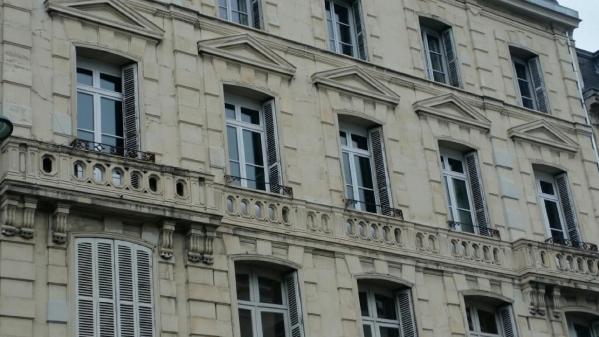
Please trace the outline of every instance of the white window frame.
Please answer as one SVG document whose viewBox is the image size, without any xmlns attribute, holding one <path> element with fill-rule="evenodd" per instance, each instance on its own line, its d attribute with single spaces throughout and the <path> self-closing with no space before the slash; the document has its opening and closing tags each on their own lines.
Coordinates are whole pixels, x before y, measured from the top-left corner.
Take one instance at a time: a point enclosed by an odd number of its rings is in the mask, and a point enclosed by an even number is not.
<svg viewBox="0 0 599 337">
<path fill-rule="evenodd" d="M 538 108 L 538 104 L 536 95 L 534 87 L 532 81 L 532 77 L 530 67 L 528 62 L 521 58 L 512 56 L 512 63 L 516 88 L 518 92 L 521 106 L 528 109 L 537 110 Z M 524 105 L 524 98 L 521 91 L 520 86 L 519 79 L 516 69 L 516 64 L 518 64 L 525 67 L 526 79 L 522 79 L 528 83 L 528 87 L 532 97 L 525 97 L 531 99 L 533 107 L 529 108 Z"/>
<path fill-rule="evenodd" d="M 262 337 L 262 328 L 261 313 L 266 312 L 283 314 L 285 331 L 285 336 L 290 337 L 289 304 L 288 305 L 287 287 L 282 273 L 271 273 L 262 270 L 258 272 L 255 269 L 248 266 L 236 267 L 236 274 L 247 274 L 249 279 L 250 301 L 237 299 L 238 309 L 250 310 L 252 319 L 252 336 L 257 337 Z M 271 279 L 276 279 L 281 283 L 282 298 L 283 305 L 264 303 L 259 302 L 259 284 L 258 278 L 262 276 Z"/>
<path fill-rule="evenodd" d="M 591 335 L 593 337 L 599 337 L 599 321 L 591 322 L 589 322 L 583 319 L 577 318 L 568 318 L 567 321 L 568 325 L 569 335 L 571 337 L 578 337 L 574 328 L 574 324 L 581 325 L 586 327 L 590 329 Z"/>
<path fill-rule="evenodd" d="M 359 194 L 358 179 L 355 164 L 355 157 L 359 157 L 368 158 L 370 163 L 370 172 L 373 185 L 372 191 L 373 191 L 375 202 L 376 214 L 379 208 L 379 197 L 377 187 L 376 178 L 374 170 L 374 164 L 371 151 L 370 136 L 367 129 L 351 125 L 340 124 L 339 132 L 344 132 L 346 135 L 347 145 L 343 145 L 339 139 L 342 154 L 341 156 L 341 160 L 344 189 L 347 193 L 347 186 L 345 178 L 345 166 L 343 160 L 343 154 L 348 153 L 350 171 L 352 186 L 352 200 L 358 201 L 354 205 L 354 209 L 361 211 L 367 211 L 367 205 L 359 199 Z M 351 135 L 353 134 L 367 138 L 368 151 L 352 147 Z"/>
<path fill-rule="evenodd" d="M 479 234 L 478 224 L 474 216 L 475 207 L 474 207 L 469 177 L 467 174 L 467 168 L 463 153 L 457 151 L 444 148 L 440 148 L 440 154 L 443 159 L 441 163 L 443 185 L 446 193 L 447 202 L 450 218 L 451 221 L 455 221 L 456 229 L 462 231 L 461 227 L 462 219 L 460 219 L 456 201 L 456 193 L 454 183 L 454 179 L 461 180 L 465 182 L 469 206 L 470 206 L 470 216 L 473 227 L 474 233 Z M 449 169 L 449 158 L 461 162 L 464 173 L 455 172 Z"/>
<path fill-rule="evenodd" d="M 231 127 L 235 128 L 237 137 L 237 144 L 239 157 L 240 175 L 240 186 L 248 188 L 245 154 L 243 140 L 243 130 L 259 133 L 261 141 L 264 173 L 264 177 L 265 191 L 269 191 L 269 176 L 267 158 L 266 137 L 264 116 L 263 109 L 260 103 L 245 97 L 231 94 L 225 94 L 225 105 L 231 105 L 235 106 L 235 120 L 228 119 L 226 115 L 226 107 L 223 105 L 226 124 L 226 128 Z M 260 125 L 243 122 L 241 120 L 241 107 L 254 110 L 259 112 L 259 117 Z M 227 166 L 231 172 L 230 160 L 228 153 L 228 145 L 227 147 Z M 224 135 L 228 143 L 227 130 Z"/>
<path fill-rule="evenodd" d="M 501 337 L 506 335 L 503 329 L 502 319 L 497 308 L 489 306 L 476 303 L 477 304 L 468 303 L 466 306 L 470 313 L 471 321 L 473 325 L 474 331 L 470 330 L 470 326 L 467 327 L 468 331 L 470 337 Z M 480 322 L 478 315 L 478 310 L 481 310 L 489 312 L 493 312 L 495 317 L 495 323 L 497 328 L 498 334 L 485 333 L 481 333 Z"/>
<path fill-rule="evenodd" d="M 540 208 L 545 226 L 547 238 L 552 238 L 552 230 L 550 226 L 548 217 L 547 212 L 544 201 L 546 200 L 551 201 L 556 203 L 558 211 L 560 223 L 564 239 L 565 240 L 569 240 L 569 235 L 565 219 L 563 213 L 563 209 L 559 195 L 559 192 L 555 177 L 551 175 L 544 173 L 539 172 L 535 172 L 535 180 L 537 196 Z M 555 195 L 546 194 L 542 192 L 541 187 L 541 181 L 547 182 L 552 184 Z"/>
<path fill-rule="evenodd" d="M 223 0 L 226 4 L 226 8 L 222 7 L 219 0 L 217 6 L 219 9 L 219 18 L 220 16 L 220 9 L 222 8 L 226 10 L 226 18 L 220 17 L 223 19 L 234 23 L 253 28 L 257 28 L 253 26 L 255 13 L 252 9 L 252 0 L 242 0 L 244 1 L 247 12 L 235 11 L 239 13 L 247 15 L 248 20 L 247 24 L 239 22 L 233 20 L 233 12 L 231 2 L 234 1 L 239 1 L 237 0 Z M 263 8 L 259 2 L 258 7 L 259 12 Z M 260 27 L 262 24 L 260 21 Z M 254 0 L 259 1 L 261 0 Z"/>
<path fill-rule="evenodd" d="M 397 329 L 400 337 L 403 335 L 402 329 L 400 308 L 397 294 L 391 291 L 379 287 L 369 286 L 365 286 L 359 287 L 359 292 L 366 292 L 366 297 L 369 314 L 369 316 L 361 316 L 362 323 L 362 327 L 368 325 L 371 330 L 372 337 L 380 337 L 380 327 L 387 327 Z M 393 298 L 394 300 L 397 320 L 378 318 L 377 316 L 375 294 L 376 293 L 382 294 Z"/>
<path fill-rule="evenodd" d="M 430 55 L 431 51 L 428 43 L 427 34 L 435 38 L 439 41 L 439 46 L 441 50 L 442 65 L 444 78 L 444 81 L 439 83 L 449 84 L 449 77 L 447 61 L 446 48 L 445 44 L 440 33 L 436 31 L 425 26 L 421 26 L 422 36 L 423 42 L 425 49 L 425 60 L 427 63 L 427 73 L 430 80 L 436 81 L 434 77 L 434 72 L 432 64 L 432 60 Z"/>
<path fill-rule="evenodd" d="M 355 12 L 354 14 L 353 2 L 360 0 L 355 0 L 351 2 L 340 0 L 325 0 L 325 4 L 328 3 L 331 13 L 330 23 L 333 28 L 333 32 L 330 32 L 329 27 L 327 22 L 327 29 L 329 37 L 328 42 L 330 48 L 330 43 L 332 39 L 334 44 L 333 52 L 345 55 L 340 45 L 341 43 L 346 44 L 345 42 L 341 42 L 339 24 L 336 19 L 334 13 L 334 6 L 337 5 L 348 9 L 350 35 L 351 39 L 352 55 L 347 55 L 352 57 L 359 58 L 357 32 L 357 27 L 354 18 Z M 330 21 L 327 17 L 326 21 Z M 326 11 L 326 4 L 325 6 L 325 13 Z"/>
<path fill-rule="evenodd" d="M 81 93 L 91 95 L 93 100 L 93 110 L 94 130 L 81 129 L 77 124 L 77 133 L 81 130 L 85 132 L 93 133 L 95 143 L 102 143 L 102 134 L 103 136 L 101 121 L 101 99 L 104 98 L 120 102 L 122 107 L 123 94 L 100 88 L 100 75 L 102 73 L 119 78 L 122 82 L 122 72 L 120 67 L 114 66 L 93 60 L 77 58 L 77 68 L 81 68 L 92 72 L 92 86 L 82 84 L 76 81 L 77 90 L 77 94 Z M 124 135 L 125 131 L 124 122 L 124 110 L 122 114 L 123 120 L 123 136 L 119 136 L 108 134 L 104 134 L 107 136 L 120 139 L 124 142 Z"/>
</svg>

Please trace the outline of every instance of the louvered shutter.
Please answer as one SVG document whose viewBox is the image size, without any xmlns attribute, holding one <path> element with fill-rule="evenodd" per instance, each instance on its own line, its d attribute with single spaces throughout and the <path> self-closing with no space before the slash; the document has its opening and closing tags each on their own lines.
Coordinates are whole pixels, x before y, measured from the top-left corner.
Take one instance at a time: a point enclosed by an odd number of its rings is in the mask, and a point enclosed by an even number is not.
<svg viewBox="0 0 599 337">
<path fill-rule="evenodd" d="M 129 157 L 136 158 L 138 157 L 139 144 L 138 125 L 138 111 L 139 107 L 138 96 L 138 83 L 137 64 L 132 64 L 122 68 L 122 102 L 123 110 L 124 132 L 124 141 L 125 155 Z"/>
<path fill-rule="evenodd" d="M 571 191 L 569 187 L 569 183 L 568 178 L 566 173 L 562 173 L 555 177 L 564 218 L 566 223 L 569 240 L 571 241 L 572 245 L 576 246 L 580 244 L 580 235 L 579 235 L 577 219 Z"/>
<path fill-rule="evenodd" d="M 512 312 L 511 306 L 507 305 L 499 309 L 501 318 L 502 328 L 503 326 L 504 337 L 517 337 L 517 330 L 515 324 L 514 318 Z"/>
<path fill-rule="evenodd" d="M 534 57 L 528 61 L 529 66 L 531 75 L 532 83 L 536 99 L 536 105 L 538 110 L 542 112 L 548 112 L 548 106 L 546 94 L 544 81 L 539 57 Z"/>
<path fill-rule="evenodd" d="M 261 27 L 261 11 L 260 0 L 252 0 L 251 3 L 252 18 L 252 22 L 253 28 L 260 29 Z"/>
<path fill-rule="evenodd" d="M 118 318 L 120 337 L 135 337 L 136 323 L 134 305 L 135 301 L 134 282 L 134 253 L 128 244 L 119 242 L 117 245 L 117 274 L 118 296 Z"/>
<path fill-rule="evenodd" d="M 153 323 L 154 319 L 153 317 L 152 292 L 152 281 L 151 274 L 152 267 L 150 251 L 141 247 L 138 247 L 136 253 L 137 282 L 137 313 L 139 325 L 139 337 L 152 337 L 154 329 Z"/>
<path fill-rule="evenodd" d="M 263 105 L 266 134 L 267 159 L 268 169 L 268 173 L 270 188 L 270 192 L 275 193 L 281 193 L 281 167 L 279 159 L 277 135 L 277 129 L 274 100 L 270 100 Z"/>
<path fill-rule="evenodd" d="M 97 240 L 97 251 L 96 255 L 97 267 L 98 303 L 98 324 L 99 336 L 104 337 L 116 336 L 115 318 L 116 318 L 115 306 L 114 271 L 114 256 L 113 241 L 109 240 Z"/>
<path fill-rule="evenodd" d="M 365 42 L 364 25 L 362 18 L 360 6 L 360 1 L 354 1 L 352 7 L 354 17 L 354 21 L 356 34 L 356 44 L 358 53 L 357 57 L 363 60 L 367 59 Z"/>
<path fill-rule="evenodd" d="M 382 127 L 376 127 L 369 130 L 369 139 L 371 144 L 373 167 L 374 165 L 375 172 L 376 184 L 379 198 L 379 202 L 381 209 L 381 213 L 385 215 L 391 216 L 393 215 L 391 195 L 389 184 L 388 172 L 387 172 L 383 134 Z"/>
<path fill-rule="evenodd" d="M 301 300 L 298 277 L 296 272 L 292 272 L 285 277 L 285 281 L 287 290 L 287 294 L 289 310 L 290 328 L 290 337 L 301 337 L 304 335 L 303 322 L 303 316 L 301 306 Z"/>
<path fill-rule="evenodd" d="M 489 235 L 489 218 L 486 204 L 486 200 L 480 172 L 480 168 L 476 152 L 475 151 L 465 154 L 465 162 L 466 162 L 468 178 L 472 194 L 475 218 L 481 235 Z"/>
<path fill-rule="evenodd" d="M 414 318 L 413 305 L 411 297 L 411 289 L 403 289 L 398 292 L 397 296 L 400 318 L 401 329 L 402 333 L 402 337 L 417 337 L 416 324 Z"/>
<path fill-rule="evenodd" d="M 94 337 L 95 333 L 95 320 L 96 314 L 95 310 L 94 281 L 94 244 L 92 240 L 83 240 L 79 239 L 76 244 L 76 266 L 77 270 L 76 274 L 77 280 L 76 284 L 77 288 L 76 294 L 77 332 L 77 337 Z"/>
<path fill-rule="evenodd" d="M 592 323 L 592 327 L 595 337 L 599 337 L 599 321 L 596 321 Z"/>
<path fill-rule="evenodd" d="M 452 33 L 452 29 L 448 29 L 442 32 L 442 38 L 446 59 L 448 76 L 448 80 L 450 85 L 456 87 L 460 87 L 460 81 L 458 60 Z"/>
</svg>

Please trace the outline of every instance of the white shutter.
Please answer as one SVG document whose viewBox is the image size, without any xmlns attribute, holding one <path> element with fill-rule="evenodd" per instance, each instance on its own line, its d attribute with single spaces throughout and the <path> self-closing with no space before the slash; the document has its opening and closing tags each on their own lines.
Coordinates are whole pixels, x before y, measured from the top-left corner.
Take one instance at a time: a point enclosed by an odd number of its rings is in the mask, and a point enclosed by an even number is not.
<svg viewBox="0 0 599 337">
<path fill-rule="evenodd" d="M 119 332 L 121 337 L 135 337 L 136 321 L 134 307 L 135 300 L 134 287 L 134 255 L 130 244 L 118 242 L 116 252 L 117 260 L 117 274 L 118 296 L 118 313 Z"/>
<path fill-rule="evenodd" d="M 136 158 L 138 157 L 137 151 L 139 150 L 139 136 L 138 132 L 139 128 L 138 113 L 139 108 L 138 93 L 138 79 L 137 64 L 132 64 L 122 68 L 122 98 L 124 133 L 124 143 L 125 155 L 129 157 Z"/>
<path fill-rule="evenodd" d="M 77 321 L 76 326 L 78 337 L 95 337 L 95 320 L 96 314 L 94 309 L 95 305 L 94 290 L 95 283 L 94 280 L 94 241 L 87 239 L 80 239 L 76 241 L 76 306 L 76 317 Z"/>
<path fill-rule="evenodd" d="M 355 26 L 356 42 L 357 53 L 358 53 L 357 57 L 363 60 L 367 60 L 365 36 L 364 31 L 364 24 L 363 19 L 361 13 L 360 4 L 360 0 L 355 0 L 352 5 L 352 10 L 354 18 L 353 18 Z"/>
<path fill-rule="evenodd" d="M 414 318 L 413 305 L 411 297 L 411 289 L 403 289 L 398 292 L 397 296 L 399 311 L 400 322 L 402 334 L 400 335 L 403 337 L 417 337 L 416 323 Z"/>
<path fill-rule="evenodd" d="M 136 252 L 137 284 L 137 312 L 139 324 L 139 337 L 152 337 L 154 329 L 153 322 L 153 297 L 152 288 L 152 260 L 150 251 L 142 247 L 138 247 Z"/>
<path fill-rule="evenodd" d="M 448 78 L 448 84 L 455 87 L 460 87 L 459 65 L 456 51 L 451 28 L 442 32 L 442 40 L 446 58 Z"/>
<path fill-rule="evenodd" d="M 501 321 L 504 333 L 503 337 L 516 337 L 518 336 L 514 318 L 512 312 L 511 305 L 506 305 L 499 309 L 499 313 L 501 317 Z"/>
<path fill-rule="evenodd" d="M 297 272 L 292 272 L 285 277 L 285 281 L 286 285 L 288 302 L 289 311 L 290 327 L 290 337 L 303 337 L 304 333 L 303 321 L 303 317 L 301 305 L 301 300 L 298 277 Z"/>
<path fill-rule="evenodd" d="M 480 235 L 489 235 L 488 226 L 489 228 L 489 218 L 487 208 L 486 201 L 479 164 L 476 152 L 472 151 L 464 156 L 466 162 L 468 178 L 472 195 L 476 222 L 478 226 Z"/>
<path fill-rule="evenodd" d="M 569 239 L 572 245 L 579 245 L 581 240 L 579 234 L 576 213 L 573 201 L 573 197 L 570 189 L 569 184 L 568 178 L 566 173 L 563 173 L 556 176 L 555 178 L 561 205 L 563 211 L 563 215 L 565 220 Z"/>
<path fill-rule="evenodd" d="M 104 337 L 116 336 L 115 320 L 116 316 L 115 309 L 114 269 L 113 240 L 96 240 L 97 247 L 96 256 L 97 265 L 96 266 L 98 301 L 98 324 L 99 336 Z"/>
<path fill-rule="evenodd" d="M 543 76 L 539 57 L 535 57 L 527 61 L 530 69 L 532 83 L 536 99 L 536 106 L 538 111 L 544 112 L 548 112 L 548 105 L 547 98 Z"/>
<path fill-rule="evenodd" d="M 382 214 L 390 216 L 393 215 L 391 194 L 385 156 L 384 139 L 382 129 L 382 127 L 376 127 L 369 130 L 369 139 L 371 144 L 372 154 L 372 159 L 375 172 L 377 192 L 378 192 L 379 202 Z"/>
<path fill-rule="evenodd" d="M 281 193 L 281 167 L 279 158 L 278 139 L 276 118 L 274 100 L 270 100 L 263 104 L 263 110 L 265 123 L 266 141 L 267 161 L 270 192 L 275 193 Z"/>
</svg>

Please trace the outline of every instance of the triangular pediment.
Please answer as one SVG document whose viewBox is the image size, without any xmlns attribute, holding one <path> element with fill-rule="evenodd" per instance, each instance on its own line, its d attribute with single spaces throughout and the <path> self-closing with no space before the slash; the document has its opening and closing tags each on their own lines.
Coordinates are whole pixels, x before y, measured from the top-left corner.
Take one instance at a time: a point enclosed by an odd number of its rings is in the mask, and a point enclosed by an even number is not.
<svg viewBox="0 0 599 337">
<path fill-rule="evenodd" d="M 122 0 L 46 0 L 45 5 L 47 11 L 51 14 L 59 14 L 74 17 L 99 24 L 116 28 L 157 40 L 161 40 L 164 33 L 160 28 L 128 5 Z"/>
<path fill-rule="evenodd" d="M 312 75 L 312 82 L 317 85 L 322 85 L 348 93 L 373 99 L 396 105 L 399 103 L 400 97 L 392 90 L 361 68 L 357 66 L 350 66 L 316 73 Z"/>
<path fill-rule="evenodd" d="M 515 138 L 555 148 L 561 150 L 576 152 L 578 151 L 578 144 L 551 123 L 545 120 L 538 120 L 508 129 L 508 133 L 511 138 Z"/>
<path fill-rule="evenodd" d="M 266 46 L 263 42 L 248 34 L 241 34 L 200 41 L 198 43 L 198 50 L 200 54 L 207 54 L 220 57 L 237 62 L 246 64 L 263 69 L 283 74 L 290 76 L 294 76 L 296 70 L 295 66 Z"/>
<path fill-rule="evenodd" d="M 413 106 L 416 113 L 423 115 L 426 115 L 471 127 L 474 127 L 482 129 L 488 132 L 491 126 L 491 121 L 488 119 L 474 107 L 460 99 L 457 95 L 452 93 L 430 98 L 416 102 Z"/>
</svg>

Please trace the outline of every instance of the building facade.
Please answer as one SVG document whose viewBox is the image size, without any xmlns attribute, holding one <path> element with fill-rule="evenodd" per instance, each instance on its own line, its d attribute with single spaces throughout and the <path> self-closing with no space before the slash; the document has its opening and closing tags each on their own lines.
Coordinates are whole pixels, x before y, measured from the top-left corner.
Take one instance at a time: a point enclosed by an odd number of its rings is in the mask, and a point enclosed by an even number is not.
<svg viewBox="0 0 599 337">
<path fill-rule="evenodd" d="M 596 129 L 599 124 L 599 52 L 591 52 L 577 48 L 577 54 L 583 93 L 583 97 L 589 117 L 590 122 Z"/>
<path fill-rule="evenodd" d="M 0 158 L 0 336 L 23 336 L 422 337 L 599 337 L 599 172 L 592 143 L 592 131 L 581 103 L 575 54 L 569 35 L 579 22 L 576 12 L 548 0 L 309 0 L 1 0 L 1 112 L 15 123 L 14 135 L 2 144 Z"/>
</svg>

